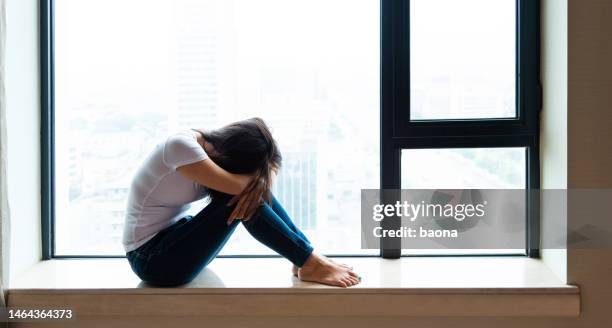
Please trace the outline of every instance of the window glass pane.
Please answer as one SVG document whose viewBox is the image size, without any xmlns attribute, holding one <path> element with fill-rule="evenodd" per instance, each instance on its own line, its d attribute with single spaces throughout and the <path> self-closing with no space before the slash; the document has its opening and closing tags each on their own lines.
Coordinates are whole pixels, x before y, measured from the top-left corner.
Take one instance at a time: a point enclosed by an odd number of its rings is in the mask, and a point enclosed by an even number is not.
<svg viewBox="0 0 612 328">
<path fill-rule="evenodd" d="M 407 149 L 401 151 L 401 188 L 407 189 L 526 189 L 526 148 L 519 148 L 467 148 L 445 149 Z M 402 254 L 411 255 L 444 254 L 448 255 L 467 254 L 525 254 L 525 248 L 519 249 L 439 249 L 432 250 L 424 249 L 402 249 Z M 515 234 L 525 234 L 526 225 L 513 226 Z"/>
<path fill-rule="evenodd" d="M 509 118 L 516 117 L 515 100 L 515 86 L 516 0 L 410 0 L 410 36 L 411 120 L 446 119 Z"/>
<path fill-rule="evenodd" d="M 442 149 L 403 149 L 401 155 L 401 187 L 407 189 L 522 189 L 526 187 L 526 148 L 464 148 Z"/>
<path fill-rule="evenodd" d="M 122 254 L 121 238 L 127 192 L 134 171 L 156 144 L 174 131 L 193 127 L 214 128 L 230 122 L 255 116 L 263 117 L 271 127 L 283 153 L 284 166 L 274 187 L 275 192 L 297 224 L 305 231 L 319 252 L 342 254 L 366 253 L 360 247 L 360 189 L 379 187 L 379 0 L 325 0 L 56 0 L 56 172 L 56 254 Z M 260 245 L 240 227 L 224 250 L 224 254 L 268 254 L 272 252 Z M 193 207 L 192 214 L 205 204 L 201 203 Z"/>
</svg>

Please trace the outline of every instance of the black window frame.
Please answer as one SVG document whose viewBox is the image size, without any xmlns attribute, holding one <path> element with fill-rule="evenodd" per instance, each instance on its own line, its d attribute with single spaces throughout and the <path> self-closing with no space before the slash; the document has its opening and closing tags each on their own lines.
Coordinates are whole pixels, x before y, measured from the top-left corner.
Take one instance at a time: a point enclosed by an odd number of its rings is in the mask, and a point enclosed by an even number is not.
<svg viewBox="0 0 612 328">
<path fill-rule="evenodd" d="M 401 185 L 401 149 L 450 148 L 518 147 L 526 147 L 526 185 L 528 190 L 536 190 L 540 188 L 539 147 L 539 115 L 542 105 L 542 89 L 540 81 L 540 0 L 516 0 L 516 118 L 410 120 L 410 0 L 381 0 L 381 124 L 380 128 L 381 162 L 381 189 L 399 189 Z M 539 200 L 534 192 L 527 192 L 526 225 L 526 256 L 539 257 Z M 397 238 L 381 239 L 381 257 L 386 258 L 397 258 L 401 256 L 401 240 Z M 398 219 L 382 223 L 388 228 L 400 228 Z"/>
<path fill-rule="evenodd" d="M 401 179 L 400 154 L 402 149 L 435 148 L 521 147 L 527 148 L 527 189 L 538 189 L 540 184 L 539 163 L 539 117 L 542 101 L 542 88 L 540 82 L 540 0 L 516 0 L 517 17 L 517 50 L 516 81 L 517 119 L 438 120 L 410 121 L 410 57 L 409 0 L 381 0 L 380 97 L 380 186 L 385 189 L 399 189 Z M 55 149 L 54 72 L 54 0 L 40 0 L 40 18 L 41 120 L 41 220 L 42 258 L 46 260 L 54 258 L 111 258 L 124 256 L 59 256 L 55 254 L 55 214 L 54 179 Z M 539 200 L 533 196 L 528 196 L 526 243 L 526 254 L 530 257 L 539 257 Z M 381 244 L 381 257 L 386 258 L 397 258 L 402 255 L 398 240 L 385 240 Z"/>
</svg>

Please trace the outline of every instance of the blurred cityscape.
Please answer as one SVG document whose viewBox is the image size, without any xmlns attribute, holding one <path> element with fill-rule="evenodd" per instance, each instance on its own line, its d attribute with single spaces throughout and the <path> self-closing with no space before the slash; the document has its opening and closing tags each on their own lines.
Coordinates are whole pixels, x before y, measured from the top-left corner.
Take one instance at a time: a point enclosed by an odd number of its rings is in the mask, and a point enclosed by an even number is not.
<svg viewBox="0 0 612 328">
<path fill-rule="evenodd" d="M 128 188 L 134 173 L 148 153 L 171 133 L 188 128 L 214 128 L 233 121 L 256 116 L 264 118 L 271 127 L 283 153 L 283 167 L 274 187 L 274 192 L 298 226 L 304 230 L 319 252 L 337 254 L 364 254 L 377 252 L 360 249 L 360 190 L 379 186 L 379 1 L 314 0 L 307 3 L 283 0 L 130 0 L 63 0 L 56 3 L 56 253 L 68 255 L 123 255 L 121 240 Z M 487 187 L 524 188 L 525 153 L 523 148 L 499 150 L 440 150 L 418 153 L 404 153 L 402 157 L 403 187 L 439 187 L 453 177 L 462 177 L 451 186 L 471 187 L 470 181 L 484 182 Z M 240 227 L 221 254 L 273 254 Z M 444 105 L 445 92 L 427 95 L 426 103 Z M 473 106 L 499 106 L 499 98 L 488 95 Z M 195 213 L 207 203 L 203 201 L 193 204 L 190 213 Z M 351 15 L 342 14 L 350 5 Z"/>
<path fill-rule="evenodd" d="M 122 254 L 121 239 L 128 188 L 134 172 L 148 153 L 170 133 L 189 128 L 214 128 L 233 121 L 255 116 L 263 117 L 272 128 L 283 154 L 283 167 L 274 187 L 274 192 L 298 226 L 306 232 L 321 251 L 329 253 L 359 253 L 359 200 L 361 188 L 378 187 L 378 33 L 377 1 L 365 1 L 354 19 L 359 28 L 340 28 L 334 33 L 322 32 L 335 26 L 333 15 L 318 23 L 324 25 L 317 31 L 307 26 L 316 11 L 296 9 L 295 2 L 265 1 L 254 4 L 250 1 L 129 1 L 121 14 L 114 13 L 114 27 L 102 30 L 97 26 L 109 5 L 108 1 L 58 1 L 58 23 L 56 29 L 57 84 L 56 127 L 56 249 L 58 254 Z M 272 254 L 240 227 L 224 250 L 225 254 Z M 267 23 L 260 20 L 274 9 L 291 10 L 295 15 L 289 18 L 272 16 Z M 147 16 L 134 21 L 139 5 L 151 9 Z M 346 1 L 338 1 L 333 7 L 320 0 L 319 7 L 340 10 Z M 205 200 L 192 205 L 192 214 L 205 205 Z M 333 45 L 343 34 L 346 39 L 342 45 Z M 280 33 L 276 27 L 282 24 L 289 30 Z"/>
<path fill-rule="evenodd" d="M 411 119 L 419 120 L 442 119 L 516 118 L 515 88 L 516 78 L 516 0 L 511 0 L 410 0 L 410 67 Z"/>
</svg>

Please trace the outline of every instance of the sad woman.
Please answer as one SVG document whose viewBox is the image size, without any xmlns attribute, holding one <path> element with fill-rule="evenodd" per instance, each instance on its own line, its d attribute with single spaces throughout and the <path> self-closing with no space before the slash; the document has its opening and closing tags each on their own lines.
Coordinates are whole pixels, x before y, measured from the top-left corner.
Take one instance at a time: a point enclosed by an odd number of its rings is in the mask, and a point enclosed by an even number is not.
<svg viewBox="0 0 612 328">
<path fill-rule="evenodd" d="M 278 200 L 272 195 L 270 190 L 274 177 L 281 167 L 281 153 L 265 122 L 257 117 L 237 122 L 215 130 L 193 129 L 172 135 L 158 145 L 146 159 L 133 178 L 129 194 L 124 232 L 123 243 L 127 258 L 134 272 L 146 283 L 158 286 L 175 286 L 190 282 L 216 257 L 240 222 L 253 237 L 293 263 L 293 273 L 301 280 L 342 287 L 349 287 L 359 283 L 360 277 L 348 266 L 340 264 L 313 252 L 313 247 L 307 238 L 295 225 Z M 184 215 L 190 203 L 208 196 L 211 202 L 195 216 Z"/>
</svg>

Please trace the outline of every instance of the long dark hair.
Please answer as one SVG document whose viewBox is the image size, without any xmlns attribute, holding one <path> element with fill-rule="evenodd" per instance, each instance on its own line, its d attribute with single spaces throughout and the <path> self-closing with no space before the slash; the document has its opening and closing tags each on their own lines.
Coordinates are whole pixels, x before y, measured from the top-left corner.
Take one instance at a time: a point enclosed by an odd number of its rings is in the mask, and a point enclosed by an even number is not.
<svg viewBox="0 0 612 328">
<path fill-rule="evenodd" d="M 210 143 L 214 149 L 209 156 L 215 163 L 227 171 L 236 174 L 253 174 L 264 183 L 265 191 L 264 196 L 265 200 L 269 202 L 271 197 L 270 190 L 272 181 L 272 171 L 277 171 L 281 168 L 282 158 L 280 150 L 269 129 L 263 119 L 256 117 L 232 123 L 221 128 L 213 130 L 198 131 L 202 134 L 206 142 Z M 217 195 L 211 192 L 213 198 Z"/>
</svg>

